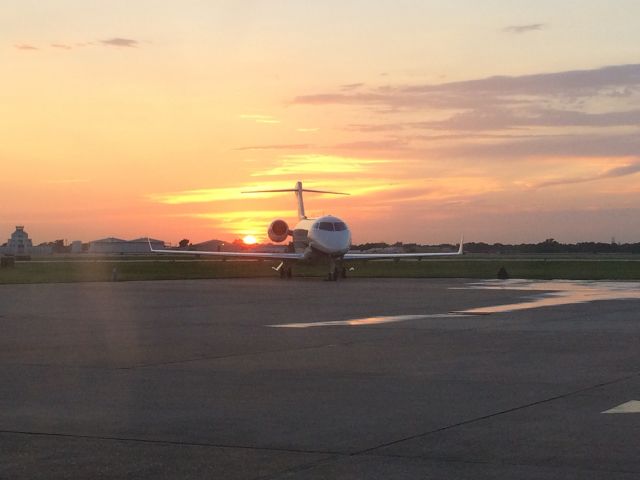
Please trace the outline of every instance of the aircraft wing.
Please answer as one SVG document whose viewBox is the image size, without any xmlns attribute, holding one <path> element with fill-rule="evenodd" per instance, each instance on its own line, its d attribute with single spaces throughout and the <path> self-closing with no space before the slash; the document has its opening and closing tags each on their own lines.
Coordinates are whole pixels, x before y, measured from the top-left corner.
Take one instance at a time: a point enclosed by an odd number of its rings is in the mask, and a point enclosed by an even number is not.
<svg viewBox="0 0 640 480">
<path fill-rule="evenodd" d="M 443 257 L 458 256 L 463 254 L 463 241 L 461 238 L 459 249 L 455 252 L 444 252 L 422 253 L 389 253 L 387 254 L 383 253 L 379 254 L 355 253 L 348 253 L 344 255 L 343 260 L 364 260 L 387 259 L 399 259 L 422 258 Z"/>
<path fill-rule="evenodd" d="M 201 255 L 225 258 L 256 259 L 287 260 L 299 260 L 303 259 L 304 255 L 303 253 L 273 253 L 251 252 L 229 252 L 207 251 L 174 250 L 158 249 L 154 249 L 150 244 L 149 246 L 152 253 L 179 255 Z"/>
</svg>

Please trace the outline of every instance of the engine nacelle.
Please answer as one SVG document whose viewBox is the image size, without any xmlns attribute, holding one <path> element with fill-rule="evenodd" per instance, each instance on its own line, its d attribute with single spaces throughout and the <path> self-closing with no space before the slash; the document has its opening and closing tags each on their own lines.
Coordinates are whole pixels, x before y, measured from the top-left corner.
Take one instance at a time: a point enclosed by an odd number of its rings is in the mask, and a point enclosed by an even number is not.
<svg viewBox="0 0 640 480">
<path fill-rule="evenodd" d="M 268 236 L 272 242 L 282 242 L 287 239 L 290 233 L 287 223 L 284 220 L 278 219 L 273 221 L 270 225 L 268 229 Z"/>
</svg>

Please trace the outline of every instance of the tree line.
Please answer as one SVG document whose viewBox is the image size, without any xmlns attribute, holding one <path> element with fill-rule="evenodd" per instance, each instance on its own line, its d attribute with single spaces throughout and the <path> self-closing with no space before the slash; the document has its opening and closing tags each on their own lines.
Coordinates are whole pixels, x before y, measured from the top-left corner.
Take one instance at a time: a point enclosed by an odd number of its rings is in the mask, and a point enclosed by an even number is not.
<svg viewBox="0 0 640 480">
<path fill-rule="evenodd" d="M 630 243 L 580 242 L 572 244 L 561 243 L 552 238 L 550 238 L 538 243 L 508 244 L 498 243 L 491 244 L 483 242 L 465 242 L 464 249 L 466 253 L 491 254 L 636 254 L 640 253 L 640 243 Z M 416 253 L 432 251 L 438 251 L 457 248 L 457 245 L 449 244 L 426 245 L 398 242 L 391 244 L 380 242 L 366 243 L 351 246 L 356 250 L 363 250 L 380 249 L 392 247 L 400 248 L 406 253 Z"/>
</svg>

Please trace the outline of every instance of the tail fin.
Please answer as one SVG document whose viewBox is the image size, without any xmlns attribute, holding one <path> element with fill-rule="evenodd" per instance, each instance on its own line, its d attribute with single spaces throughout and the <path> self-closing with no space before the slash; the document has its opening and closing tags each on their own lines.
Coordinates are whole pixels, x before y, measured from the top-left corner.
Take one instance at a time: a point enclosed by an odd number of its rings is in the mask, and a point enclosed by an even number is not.
<svg viewBox="0 0 640 480">
<path fill-rule="evenodd" d="M 290 192 L 295 192 L 298 202 L 298 216 L 300 220 L 306 218 L 302 193 L 304 192 L 321 193 L 343 195 L 350 195 L 347 193 L 328 191 L 309 189 L 304 189 L 301 181 L 298 181 L 294 189 L 283 189 L 265 190 L 245 191 L 240 193 L 267 193 Z"/>
</svg>

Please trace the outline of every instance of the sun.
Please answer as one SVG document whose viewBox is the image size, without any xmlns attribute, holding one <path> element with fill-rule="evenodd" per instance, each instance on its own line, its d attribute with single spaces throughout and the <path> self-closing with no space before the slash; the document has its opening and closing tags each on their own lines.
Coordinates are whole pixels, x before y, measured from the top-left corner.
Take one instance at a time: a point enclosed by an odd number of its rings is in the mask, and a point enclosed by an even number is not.
<svg viewBox="0 0 640 480">
<path fill-rule="evenodd" d="M 256 237 L 252 235 L 245 235 L 242 240 L 244 244 L 249 245 L 253 245 L 257 243 L 258 241 Z"/>
</svg>

